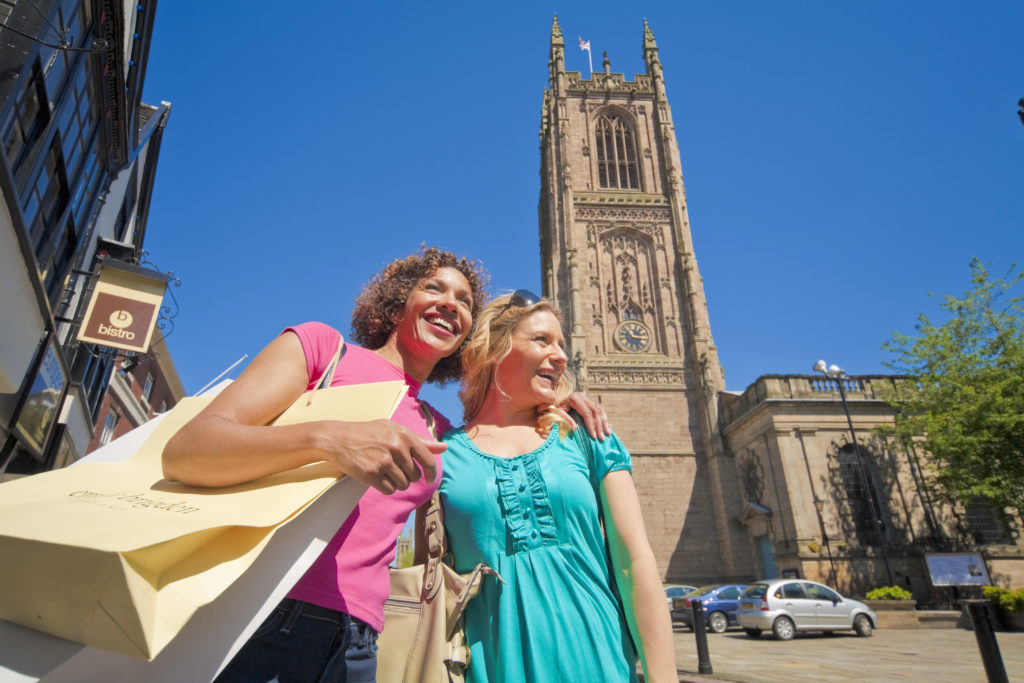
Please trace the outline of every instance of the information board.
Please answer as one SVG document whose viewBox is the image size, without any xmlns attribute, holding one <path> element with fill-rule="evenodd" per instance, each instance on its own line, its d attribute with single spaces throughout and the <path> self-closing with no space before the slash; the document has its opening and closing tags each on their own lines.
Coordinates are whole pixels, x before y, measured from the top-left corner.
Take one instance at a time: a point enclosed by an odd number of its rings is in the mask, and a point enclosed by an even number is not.
<svg viewBox="0 0 1024 683">
<path fill-rule="evenodd" d="M 983 560 L 980 553 L 925 553 L 925 558 L 932 584 L 936 586 L 951 586 L 990 585 L 990 580 Z"/>
</svg>

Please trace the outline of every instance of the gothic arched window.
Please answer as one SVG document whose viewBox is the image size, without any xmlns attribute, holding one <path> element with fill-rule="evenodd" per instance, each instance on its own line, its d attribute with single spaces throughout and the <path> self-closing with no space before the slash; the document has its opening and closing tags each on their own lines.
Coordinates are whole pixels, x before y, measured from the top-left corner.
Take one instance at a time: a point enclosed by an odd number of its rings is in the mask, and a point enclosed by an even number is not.
<svg viewBox="0 0 1024 683">
<path fill-rule="evenodd" d="M 600 188 L 639 190 L 640 186 L 636 147 L 632 130 L 622 117 L 613 114 L 607 115 L 603 114 L 597 119 L 595 130 L 599 183 Z"/>
<path fill-rule="evenodd" d="M 1004 543 L 1010 536 L 1010 530 L 1006 517 L 1000 509 L 988 500 L 980 496 L 972 496 L 966 505 L 964 519 L 967 533 L 977 545 Z"/>
</svg>

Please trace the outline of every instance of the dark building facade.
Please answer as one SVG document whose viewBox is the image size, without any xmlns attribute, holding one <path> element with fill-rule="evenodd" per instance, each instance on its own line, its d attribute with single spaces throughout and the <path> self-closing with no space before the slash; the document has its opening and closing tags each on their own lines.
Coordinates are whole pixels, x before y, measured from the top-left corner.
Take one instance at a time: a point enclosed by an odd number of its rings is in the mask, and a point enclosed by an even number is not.
<svg viewBox="0 0 1024 683">
<path fill-rule="evenodd" d="M 162 136 L 171 105 L 148 106 L 140 101 L 156 6 L 155 0 L 121 3 L 104 0 L 7 0 L 0 4 L 0 291 L 0 477 L 33 473 L 72 462 L 85 453 L 115 365 L 125 357 L 113 349 L 76 342 L 77 321 L 98 265 L 105 257 L 139 265 Z"/>
</svg>

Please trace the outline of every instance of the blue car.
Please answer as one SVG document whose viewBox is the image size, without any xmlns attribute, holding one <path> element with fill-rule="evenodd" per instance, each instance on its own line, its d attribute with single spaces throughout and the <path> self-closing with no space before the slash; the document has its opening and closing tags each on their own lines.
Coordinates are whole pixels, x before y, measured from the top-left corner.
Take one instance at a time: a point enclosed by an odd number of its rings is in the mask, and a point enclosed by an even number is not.
<svg viewBox="0 0 1024 683">
<path fill-rule="evenodd" d="M 740 595 L 747 586 L 743 584 L 722 584 L 704 586 L 685 596 L 682 602 L 682 609 L 674 613 L 673 617 L 677 618 L 692 629 L 693 614 L 692 609 L 692 601 L 699 601 L 703 606 L 706 628 L 713 633 L 722 633 L 730 626 L 738 625 L 738 608 Z"/>
</svg>

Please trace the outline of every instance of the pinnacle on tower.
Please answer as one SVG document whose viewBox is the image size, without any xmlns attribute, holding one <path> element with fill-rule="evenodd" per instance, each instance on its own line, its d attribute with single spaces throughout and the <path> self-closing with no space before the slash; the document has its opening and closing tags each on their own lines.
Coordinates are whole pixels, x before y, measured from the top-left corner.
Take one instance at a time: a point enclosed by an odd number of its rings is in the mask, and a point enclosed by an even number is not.
<svg viewBox="0 0 1024 683">
<path fill-rule="evenodd" d="M 656 80 L 660 81 L 662 76 L 660 61 L 658 57 L 658 47 L 652 31 L 645 17 L 644 22 L 643 55 L 648 74 L 652 75 Z M 663 87 L 663 83 L 659 83 L 657 87 L 658 93 L 662 99 L 664 98 Z"/>
<path fill-rule="evenodd" d="M 563 36 L 557 19 L 557 14 L 554 14 L 551 32 L 551 45 L 553 46 L 557 45 L 564 46 Z"/>
<path fill-rule="evenodd" d="M 645 51 L 649 49 L 657 50 L 657 46 L 655 38 L 646 18 L 644 20 L 644 44 L 643 46 Z"/>
</svg>

